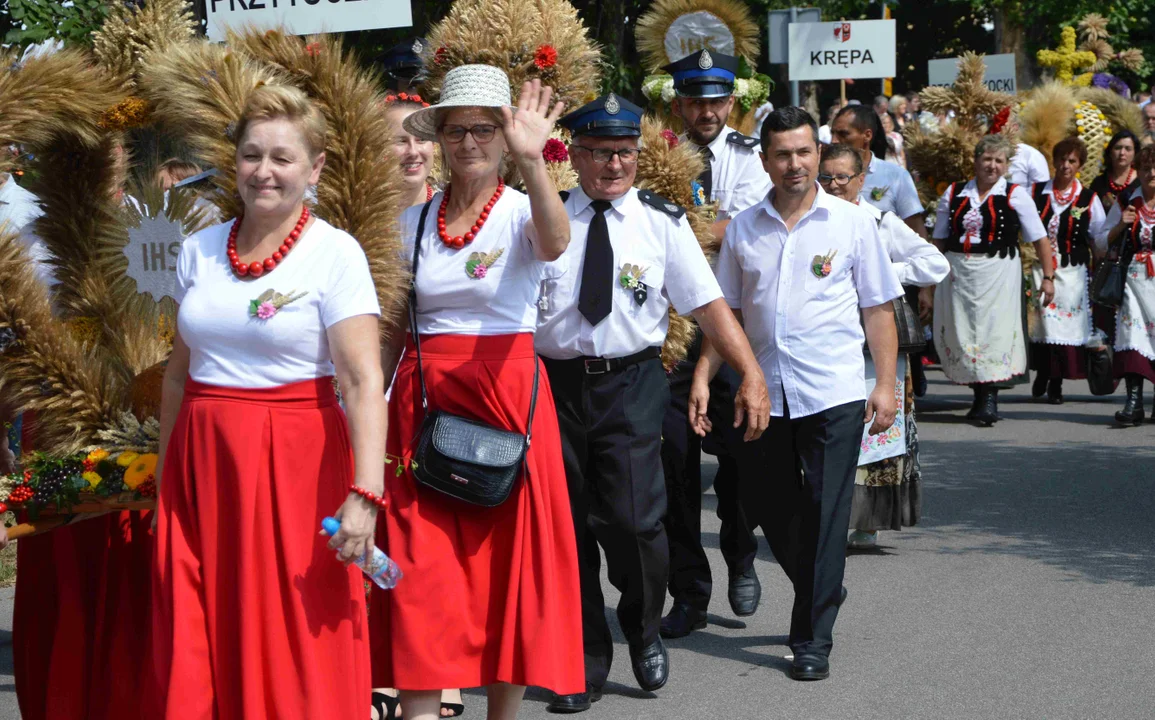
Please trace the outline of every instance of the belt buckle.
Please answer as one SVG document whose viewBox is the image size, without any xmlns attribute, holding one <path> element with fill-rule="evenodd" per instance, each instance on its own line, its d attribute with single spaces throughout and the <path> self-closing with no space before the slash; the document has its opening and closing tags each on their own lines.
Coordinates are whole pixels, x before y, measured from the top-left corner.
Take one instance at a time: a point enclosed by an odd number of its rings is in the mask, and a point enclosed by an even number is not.
<svg viewBox="0 0 1155 720">
<path fill-rule="evenodd" d="M 584 367 L 586 375 L 599 375 L 608 373 L 610 370 L 610 363 L 608 359 L 602 358 L 593 358 L 584 360 Z"/>
</svg>

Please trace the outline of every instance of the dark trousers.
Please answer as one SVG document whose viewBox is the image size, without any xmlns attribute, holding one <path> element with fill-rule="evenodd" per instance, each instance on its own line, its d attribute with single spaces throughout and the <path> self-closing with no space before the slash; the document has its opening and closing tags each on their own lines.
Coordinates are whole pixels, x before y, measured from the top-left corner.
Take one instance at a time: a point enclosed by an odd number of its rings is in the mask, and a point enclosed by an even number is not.
<svg viewBox="0 0 1155 720">
<path fill-rule="evenodd" d="M 762 530 L 777 561 L 794 586 L 795 595 L 788 643 L 796 655 L 807 652 L 828 655 L 833 645 L 832 632 L 838 610 L 845 569 L 845 548 L 849 523 L 854 480 L 863 425 L 863 402 L 857 401 L 797 419 L 790 419 L 788 407 L 784 418 L 771 418 L 768 430 L 758 442 L 751 443 L 740 462 L 743 470 L 741 484 L 743 504 Z"/>
<path fill-rule="evenodd" d="M 669 564 L 667 537 L 661 521 L 666 509 L 666 494 L 660 466 L 661 427 L 670 392 L 660 360 L 652 359 L 603 375 L 588 375 L 576 363 L 544 359 L 557 408 L 579 556 L 586 681 L 599 688 L 606 683 L 612 659 L 613 641 L 605 616 L 605 602 L 601 588 L 599 544 L 605 551 L 608 577 L 621 594 L 617 609 L 618 622 L 632 650 L 637 651 L 657 641 Z"/>
<path fill-rule="evenodd" d="M 702 486 L 701 475 L 701 453 L 704 441 L 690 428 L 688 420 L 688 397 L 699 348 L 700 334 L 687 359 L 677 365 L 669 377 L 671 398 L 663 423 L 662 461 L 668 498 L 668 510 L 664 522 L 669 540 L 670 558 L 669 592 L 675 601 L 706 611 L 712 591 L 712 575 L 701 537 Z M 738 493 L 738 465 L 730 448 L 734 442 L 741 443 L 743 430 L 733 430 L 733 399 L 740 382 L 738 374 L 725 365 L 711 384 L 710 416 L 714 429 L 707 439 L 707 450 L 718 456 L 718 468 L 713 484 L 717 497 L 717 515 L 721 523 L 720 548 L 730 573 L 739 575 L 752 567 L 757 549 L 757 541 L 740 503 Z"/>
</svg>

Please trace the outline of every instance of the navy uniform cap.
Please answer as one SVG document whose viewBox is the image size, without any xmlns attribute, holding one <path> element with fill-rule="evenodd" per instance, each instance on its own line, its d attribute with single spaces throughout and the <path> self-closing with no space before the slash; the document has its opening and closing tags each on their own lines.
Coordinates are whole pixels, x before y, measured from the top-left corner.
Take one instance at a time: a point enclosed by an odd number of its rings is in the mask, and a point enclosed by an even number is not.
<svg viewBox="0 0 1155 720">
<path fill-rule="evenodd" d="M 396 79 L 413 80 L 423 68 L 424 64 L 421 55 L 425 47 L 425 41 L 420 38 L 413 38 L 402 42 L 386 50 L 375 59 L 385 73 Z"/>
<path fill-rule="evenodd" d="M 579 135 L 613 137 L 636 137 L 641 135 L 641 120 L 643 109 L 629 101 L 613 93 L 609 93 L 563 116 L 558 122 L 575 136 Z"/>
<path fill-rule="evenodd" d="M 674 89 L 677 96 L 706 98 L 727 97 L 733 93 L 735 80 L 739 65 L 739 58 L 707 49 L 699 51 L 661 68 L 673 76 Z"/>
</svg>

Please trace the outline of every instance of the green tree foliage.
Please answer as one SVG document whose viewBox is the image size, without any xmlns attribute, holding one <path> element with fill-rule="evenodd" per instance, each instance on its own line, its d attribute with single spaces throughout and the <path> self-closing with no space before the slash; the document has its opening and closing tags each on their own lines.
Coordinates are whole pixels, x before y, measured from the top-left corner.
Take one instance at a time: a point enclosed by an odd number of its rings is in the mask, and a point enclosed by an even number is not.
<svg viewBox="0 0 1155 720">
<path fill-rule="evenodd" d="M 5 42 L 24 46 L 56 38 L 70 44 L 86 44 L 90 42 L 91 33 L 99 27 L 107 13 L 106 0 L 73 0 L 66 2 L 59 0 L 5 0 L 8 29 L 4 37 Z"/>
</svg>

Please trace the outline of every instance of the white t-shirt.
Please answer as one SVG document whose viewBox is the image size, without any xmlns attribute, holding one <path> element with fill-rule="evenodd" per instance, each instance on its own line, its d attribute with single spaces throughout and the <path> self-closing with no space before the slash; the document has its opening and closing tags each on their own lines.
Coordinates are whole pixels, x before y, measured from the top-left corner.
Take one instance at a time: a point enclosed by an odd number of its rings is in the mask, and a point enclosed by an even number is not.
<svg viewBox="0 0 1155 720">
<path fill-rule="evenodd" d="M 266 388 L 335 375 L 326 330 L 340 321 L 358 315 L 380 315 L 380 308 L 366 258 L 355 238 L 317 218 L 275 270 L 256 279 L 237 278 L 229 263 L 225 247 L 232 222 L 212 226 L 187 238 L 182 245 L 177 270 L 178 329 L 191 352 L 189 376 L 198 382 L 225 387 Z M 251 315 L 250 303 L 270 288 L 283 295 L 307 292 L 304 296 L 287 305 L 265 321 Z"/>
<path fill-rule="evenodd" d="M 536 302 L 540 283 L 549 264 L 535 258 L 531 237 L 533 232 L 529 198 L 507 186 L 474 241 L 461 249 L 448 248 L 440 239 L 437 230 L 437 216 L 442 194 L 433 196 L 423 233 L 416 281 L 418 328 L 421 334 L 459 334 L 488 336 L 534 332 L 537 316 Z M 408 208 L 402 215 L 399 224 L 405 265 L 411 265 L 416 231 L 424 204 Z M 492 257 L 501 252 L 480 278 L 476 269 L 470 275 L 470 259 L 475 253 Z"/>
</svg>

